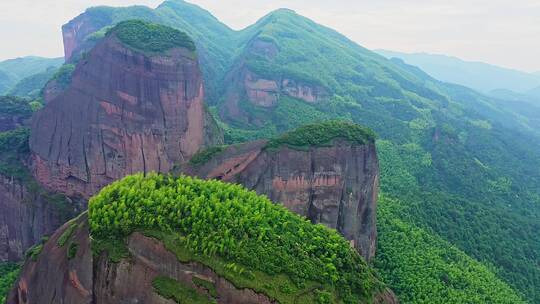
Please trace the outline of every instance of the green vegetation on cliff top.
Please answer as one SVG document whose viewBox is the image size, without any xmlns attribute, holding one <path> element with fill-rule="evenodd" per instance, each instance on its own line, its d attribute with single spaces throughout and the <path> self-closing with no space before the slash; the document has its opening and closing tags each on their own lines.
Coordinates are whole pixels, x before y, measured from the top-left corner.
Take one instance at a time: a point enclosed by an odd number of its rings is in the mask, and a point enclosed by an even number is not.
<svg viewBox="0 0 540 304">
<path fill-rule="evenodd" d="M 381 287 L 372 270 L 346 240 L 335 231 L 320 225 L 314 225 L 283 207 L 274 204 L 266 198 L 240 186 L 216 181 L 205 181 L 189 177 L 176 178 L 154 174 L 146 176 L 141 174 L 127 177 L 106 187 L 89 202 L 89 220 L 92 237 L 97 240 L 124 239 L 135 231 L 149 232 L 165 241 L 166 247 L 174 247 L 178 256 L 191 256 L 200 262 L 207 264 L 208 260 L 221 261 L 211 265 L 217 272 L 225 276 L 235 284 L 261 291 L 283 303 L 289 303 L 290 296 L 287 291 L 301 291 L 310 286 L 332 293 L 333 302 L 356 303 L 370 299 Z M 278 292 L 272 288 L 270 283 L 281 279 L 288 287 Z"/>
<path fill-rule="evenodd" d="M 113 33 L 125 44 L 137 50 L 147 53 L 161 53 L 174 48 L 185 48 L 191 51 L 195 51 L 196 49 L 195 45 L 191 38 L 183 32 L 173 28 L 159 24 L 155 24 L 140 20 L 130 20 L 121 22 L 109 31 L 109 33 Z"/>
<path fill-rule="evenodd" d="M 369 143 L 374 143 L 376 137 L 374 132 L 369 129 L 347 121 L 333 120 L 309 124 L 288 132 L 280 136 L 269 141 L 266 147 L 271 149 L 283 146 L 287 146 L 294 149 L 304 149 L 310 147 L 318 147 L 331 145 L 333 141 L 340 139 L 351 143 L 361 145 Z"/>
</svg>

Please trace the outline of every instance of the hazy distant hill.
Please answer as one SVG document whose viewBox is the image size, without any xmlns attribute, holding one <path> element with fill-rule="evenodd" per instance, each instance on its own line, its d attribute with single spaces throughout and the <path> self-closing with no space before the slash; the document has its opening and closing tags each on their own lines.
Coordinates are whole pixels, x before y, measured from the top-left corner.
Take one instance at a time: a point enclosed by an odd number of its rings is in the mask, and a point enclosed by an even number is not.
<svg viewBox="0 0 540 304">
<path fill-rule="evenodd" d="M 0 63 L 0 95 L 8 94 L 10 90 L 14 89 L 18 92 L 27 91 L 33 91 L 41 89 L 41 87 L 31 87 L 42 85 L 44 81 L 33 81 L 28 78 L 40 73 L 44 75 L 48 70 L 50 75 L 51 68 L 55 70 L 63 64 L 64 60 L 63 58 L 46 58 L 34 56 L 28 56 L 2 61 Z M 18 88 L 15 88 L 19 82 L 25 80 Z M 21 87 L 25 87 L 25 90 L 21 90 Z"/>
<path fill-rule="evenodd" d="M 409 54 L 384 50 L 376 50 L 377 53 L 389 58 L 393 57 L 402 59 L 407 63 L 419 67 L 433 77 L 442 81 L 454 83 L 469 87 L 485 93 L 498 89 L 505 89 L 521 93 L 523 93 L 536 87 L 540 86 L 540 72 L 533 74 L 496 66 L 480 62 L 468 62 L 455 57 L 422 53 Z"/>
</svg>

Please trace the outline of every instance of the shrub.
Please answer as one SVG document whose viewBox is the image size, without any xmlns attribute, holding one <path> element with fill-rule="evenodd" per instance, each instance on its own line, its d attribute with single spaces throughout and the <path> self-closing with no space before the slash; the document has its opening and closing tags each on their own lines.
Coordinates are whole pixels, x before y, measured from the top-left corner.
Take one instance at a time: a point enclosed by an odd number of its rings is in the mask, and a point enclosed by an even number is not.
<svg viewBox="0 0 540 304">
<path fill-rule="evenodd" d="M 206 163 L 212 158 L 216 155 L 220 153 L 224 150 L 224 147 L 220 146 L 215 146 L 217 147 L 213 147 L 206 149 L 202 150 L 197 153 L 190 159 L 189 163 L 194 166 L 200 166 Z"/>
</svg>

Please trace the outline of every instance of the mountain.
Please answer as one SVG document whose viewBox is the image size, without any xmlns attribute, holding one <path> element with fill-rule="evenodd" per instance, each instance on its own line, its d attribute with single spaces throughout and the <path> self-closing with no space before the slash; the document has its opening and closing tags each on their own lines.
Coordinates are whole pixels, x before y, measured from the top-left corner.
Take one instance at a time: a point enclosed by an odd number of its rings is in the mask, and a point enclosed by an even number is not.
<svg viewBox="0 0 540 304">
<path fill-rule="evenodd" d="M 22 271 L 21 278 L 7 300 L 9 304 L 28 303 L 119 303 L 127 300 L 140 303 L 339 303 L 397 303 L 393 296 L 376 277 L 373 270 L 347 242 L 334 231 L 311 223 L 279 206 L 272 204 L 266 197 L 257 195 L 240 186 L 216 181 L 206 181 L 185 177 L 175 178 L 153 174 L 144 177 L 139 174 L 112 184 L 91 200 L 88 212 L 65 224 L 40 249 L 36 248 Z M 131 226 L 118 227 L 107 218 L 111 214 L 125 214 L 134 220 Z M 137 198 L 146 197 L 150 203 L 143 208 Z"/>
<path fill-rule="evenodd" d="M 176 0 L 166 2 L 154 10 L 140 7 L 122 9 L 106 8 L 90 9 L 70 22 L 63 29 L 67 47 L 66 58 L 80 64 L 95 45 L 107 39 L 107 31 L 121 19 L 141 18 L 171 25 L 185 31 L 194 38 L 204 81 L 207 86 L 209 109 L 225 132 L 226 143 L 236 143 L 259 138 L 270 138 L 304 124 L 330 119 L 345 119 L 373 128 L 378 135 L 376 143 L 380 165 L 380 186 L 385 202 L 391 202 L 392 212 L 379 211 L 380 243 L 374 261 L 398 296 L 416 303 L 431 297 L 453 302 L 515 303 L 524 300 L 539 304 L 540 244 L 537 234 L 540 217 L 538 187 L 540 183 L 540 143 L 530 124 L 516 113 L 500 106 L 494 99 L 464 87 L 439 81 L 415 67 L 398 60 L 388 60 L 358 45 L 336 32 L 288 10 L 276 10 L 242 31 L 232 31 L 198 7 Z M 67 182 L 74 183 L 69 171 L 60 171 Z M 61 140 L 50 145 L 64 146 L 69 137 Z M 52 156 L 47 162 L 51 169 L 56 165 Z M 411 267 L 413 263 L 438 267 Z M 39 154 L 49 155 L 45 144 Z M 215 37 L 223 43 L 214 43 L 207 37 Z M 272 169 L 267 173 L 273 176 L 280 171 Z M 94 155 L 92 165 L 102 161 Z M 417 254 L 417 247 L 423 248 L 423 254 Z M 116 100 L 115 94 L 103 98 Z M 89 132 L 99 138 L 99 132 Z"/>
<path fill-rule="evenodd" d="M 191 159 L 188 166 L 180 166 L 180 173 L 186 173 L 206 179 L 217 179 L 242 185 L 259 193 L 267 195 L 270 200 L 281 203 L 290 210 L 308 219 L 313 223 L 320 223 L 337 230 L 364 256 L 367 261 L 372 261 L 376 251 L 376 207 L 379 178 L 379 169 L 376 148 L 374 144 L 374 133 L 355 124 L 336 121 L 330 121 L 304 126 L 270 141 L 259 141 L 202 151 Z"/>
<path fill-rule="evenodd" d="M 455 57 L 423 53 L 415 53 L 411 54 L 396 52 L 385 50 L 376 50 L 376 52 L 388 58 L 398 58 L 403 60 L 408 64 L 416 66 L 420 68 L 436 79 L 447 82 L 454 83 L 472 88 L 480 92 L 487 93 L 492 90 L 501 89 L 511 90 L 519 93 L 523 93 L 531 89 L 540 85 L 540 78 L 536 75 L 511 69 L 504 68 L 480 62 L 475 62 L 465 61 Z"/>
<path fill-rule="evenodd" d="M 205 150 L 195 153 L 208 145 L 220 145 L 219 133 L 213 134 L 214 126 L 205 123 L 204 90 L 195 47 L 191 39 L 184 34 L 171 28 L 140 21 L 124 21 L 113 27 L 75 66 L 67 86 L 34 115 L 29 142 L 31 168 L 38 184 L 49 190 L 75 198 L 88 198 L 104 186 L 124 176 L 138 172 L 169 171 L 175 167 L 182 173 L 188 173 L 188 166 L 199 166 L 195 174 L 210 178 L 202 160 L 209 153 Z M 263 256 L 287 256 L 287 252 L 276 255 L 276 247 L 268 251 L 265 245 L 249 241 L 253 248 L 235 259 L 230 254 L 221 265 L 206 265 L 211 268 L 198 274 L 199 278 L 211 270 L 219 273 L 208 278 L 213 285 L 217 281 L 215 296 L 225 303 L 251 303 L 254 296 L 260 302 L 269 296 L 290 304 L 293 297 L 309 304 L 320 293 L 313 290 L 314 284 L 332 272 L 336 273 L 331 280 L 343 285 L 339 289 L 319 290 L 329 299 L 339 297 L 349 302 L 394 303 L 393 295 L 373 277 L 365 261 L 356 250 L 369 260 L 375 255 L 376 234 L 375 215 L 378 184 L 378 164 L 372 131 L 350 123 L 331 122 L 306 127 L 269 142 L 254 143 L 228 148 L 230 168 L 214 168 L 228 174 L 235 169 L 241 178 L 235 181 L 283 202 L 291 210 L 310 217 L 314 223 L 322 223 L 341 232 L 348 240 L 342 239 L 338 255 L 352 253 L 354 264 L 341 269 L 348 258 L 341 258 L 321 278 L 320 267 L 313 267 L 306 283 L 306 262 L 303 255 L 297 262 L 290 259 L 272 262 Z M 133 294 L 132 289 L 135 285 L 118 276 L 120 284 L 101 285 L 102 275 L 114 270 L 107 266 L 99 267 L 108 258 L 89 260 L 90 240 L 84 221 L 74 225 L 71 221 L 51 238 L 31 249 L 16 290 L 7 303 L 20 303 L 37 298 L 44 303 L 61 298 L 69 302 L 87 301 L 89 296 L 94 303 L 116 302 L 114 293 L 122 300 L 131 297 L 152 302 L 154 279 L 173 274 L 165 273 L 151 278 L 146 275 L 150 271 L 147 265 L 136 266 L 130 277 L 152 279 L 138 282 L 140 294 Z M 253 147 L 260 147 L 248 153 L 259 156 L 239 163 L 239 155 L 230 155 L 231 151 Z M 12 215 L 24 209 L 24 202 L 13 197 L 10 201 L 13 208 L 2 208 Z M 290 271 L 275 268 L 298 263 L 290 280 L 282 276 L 268 277 L 277 273 L 286 274 Z M 313 130 L 320 130 L 324 134 L 314 142 L 298 141 Z M 238 267 L 254 274 L 258 280 L 248 277 L 230 278 Z M 73 286 L 61 279 L 60 273 L 70 273 L 82 285 Z M 92 293 L 71 294 L 71 287 L 92 286 Z M 215 228 L 244 238 L 245 233 L 236 231 L 238 226 Z M 63 267 L 66 258 L 70 260 L 77 256 L 81 252 L 81 260 L 75 260 L 75 269 Z M 74 243 L 56 246 L 67 241 L 66 233 L 80 235 Z M 298 223 L 336 234 L 333 230 L 311 225 L 296 216 Z M 151 258 L 161 263 L 172 254 L 162 249 L 162 255 Z M 259 283 L 263 279 L 285 284 L 287 288 Z M 309 240 L 315 235 L 307 227 L 305 232 L 298 235 Z M 53 272 L 33 271 L 46 264 L 54 268 Z M 44 211 L 47 202 L 34 201 L 37 210 Z M 8 234 L 6 247 L 20 239 Z M 292 165 L 285 161 L 287 157 L 305 160 Z M 173 257 L 171 267 L 186 268 Z M 263 213 L 254 219 L 272 220 L 270 216 Z M 261 234 L 257 241 L 267 244 L 272 243 Z M 209 252 L 205 249 L 198 254 L 198 262 Z M 148 238 L 139 245 L 155 246 Z M 279 245 L 288 235 L 275 237 Z M 256 202 L 250 197 L 241 207 Z M 231 283 L 245 285 L 242 289 L 233 288 Z M 268 183 L 282 184 L 278 188 L 268 187 Z M 91 238 L 96 241 L 99 233 L 94 231 Z M 290 171 L 298 171 L 298 176 L 289 176 Z M 7 225 L 8 219 L 0 219 L 2 226 Z M 318 257 L 323 252 L 319 249 L 313 247 Z M 238 266 L 228 269 L 231 260 Z M 193 273 L 200 265 L 195 265 L 188 273 Z M 237 212 L 235 207 L 223 214 Z M 233 183 L 229 176 L 220 177 Z M 296 243 L 309 243 L 295 238 Z M 141 93 L 139 83 L 145 84 Z M 275 207 L 283 213 L 287 209 Z M 298 182 L 287 182 L 291 177 Z M 309 175 L 317 175 L 311 181 Z M 287 220 L 279 220 L 286 226 Z M 81 229 L 74 233 L 75 226 Z M 199 199 L 187 201 L 197 203 Z M 265 204 L 271 205 L 266 197 Z"/>
<path fill-rule="evenodd" d="M 73 71 L 69 86 L 33 117 L 30 146 L 36 179 L 46 187 L 68 195 L 89 198 L 107 184 L 126 175 L 138 172 L 168 172 L 177 163 L 185 161 L 203 147 L 221 144 L 220 135 L 204 133 L 213 121 L 204 108 L 204 93 L 203 82 L 192 40 L 183 33 L 164 26 L 155 28 L 143 22 L 127 21 L 121 23 L 82 59 Z M 145 35 L 156 36 L 155 41 L 149 41 L 142 45 Z"/>
<path fill-rule="evenodd" d="M 42 90 L 50 79 L 54 78 L 57 72 L 57 67 L 52 66 L 43 72 L 32 75 L 22 79 L 10 89 L 7 93 L 9 95 L 23 97 L 36 98 L 40 95 Z"/>
<path fill-rule="evenodd" d="M 52 75 L 56 69 L 62 65 L 65 59 L 61 58 L 47 58 L 31 56 L 11 59 L 0 62 L 0 95 L 9 94 L 23 97 L 27 94 L 36 95 L 34 91 L 40 91 L 47 79 L 43 79 Z"/>
</svg>

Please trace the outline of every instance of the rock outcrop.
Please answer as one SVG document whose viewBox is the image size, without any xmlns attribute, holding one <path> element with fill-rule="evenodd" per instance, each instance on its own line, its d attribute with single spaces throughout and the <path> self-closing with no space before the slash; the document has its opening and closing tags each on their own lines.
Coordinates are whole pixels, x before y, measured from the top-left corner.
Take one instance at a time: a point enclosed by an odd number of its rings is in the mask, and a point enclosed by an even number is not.
<svg viewBox="0 0 540 304">
<path fill-rule="evenodd" d="M 225 101 L 220 113 L 225 119 L 235 121 L 257 125 L 263 125 L 265 122 L 250 114 L 240 102 L 247 101 L 253 106 L 264 108 L 273 108 L 277 105 L 281 97 L 289 97 L 298 99 L 308 103 L 317 103 L 327 98 L 329 94 L 324 87 L 298 79 L 284 72 L 274 71 L 265 71 L 264 75 L 253 68 L 253 57 L 271 62 L 279 53 L 279 49 L 274 43 L 260 39 L 255 39 L 246 47 L 246 51 L 237 61 L 235 65 L 228 73 L 225 79 Z"/>
<path fill-rule="evenodd" d="M 20 261 L 24 256 L 27 249 L 40 241 L 43 236 L 51 234 L 68 219 L 72 217 L 80 211 L 81 206 L 78 202 L 68 201 L 61 195 L 55 195 L 38 190 L 36 184 L 31 187 L 17 180 L 0 175 L 0 262 L 13 261 Z"/>
<path fill-rule="evenodd" d="M 112 263 L 107 254 L 93 255 L 89 233 L 87 213 L 66 224 L 51 237 L 35 260 L 29 259 L 22 270 L 20 278 L 10 293 L 7 300 L 7 304 L 24 304 L 39 303 L 43 304 L 64 303 L 98 304 L 135 303 L 157 303 L 170 304 L 177 303 L 159 295 L 152 283 L 157 277 L 167 277 L 203 296 L 216 298 L 218 303 L 256 304 L 275 303 L 269 297 L 247 288 L 238 288 L 206 266 L 197 262 L 180 262 L 176 255 L 167 250 L 161 242 L 138 233 L 132 234 L 127 241 L 128 258 Z M 373 299 L 375 304 L 394 304 L 399 302 L 390 291 L 385 291 Z M 215 286 L 215 290 L 211 291 L 194 283 L 197 280 L 203 280 Z"/>
<path fill-rule="evenodd" d="M 220 135 L 207 133 L 215 129 L 207 125 L 213 121 L 205 111 L 203 82 L 196 55 L 190 50 L 179 47 L 157 54 L 147 54 L 127 46 L 112 32 L 97 44 L 77 66 L 73 73 L 70 86 L 51 101 L 34 117 L 30 141 L 34 174 L 37 180 L 47 188 L 73 196 L 89 197 L 105 185 L 126 175 L 138 172 L 167 172 L 177 163 L 187 160 L 202 147 L 221 143 Z"/>
<path fill-rule="evenodd" d="M 220 179 L 228 182 L 239 183 L 269 197 L 272 201 L 281 203 L 291 211 L 306 217 L 314 223 L 320 223 L 337 230 L 369 261 L 375 255 L 376 243 L 376 207 L 379 178 L 378 159 L 374 143 L 358 145 L 337 139 L 330 147 L 314 147 L 304 150 L 293 149 L 286 146 L 275 149 L 265 149 L 266 142 L 262 141 L 229 147 L 203 164 L 182 169 L 187 173 L 209 179 Z"/>
<path fill-rule="evenodd" d="M 28 260 L 23 269 L 19 280 L 9 296 L 7 303 L 11 304 L 50 303 L 92 303 L 96 304 L 137 303 L 156 303 L 171 304 L 176 302 L 161 297 L 152 286 L 153 280 L 160 276 L 165 276 L 208 296 L 208 291 L 194 284 L 194 277 L 214 283 L 216 295 L 219 299 L 218 303 L 273 303 L 269 298 L 252 290 L 238 288 L 206 266 L 196 262 L 183 263 L 179 261 L 176 255 L 167 250 L 161 242 L 138 233 L 131 235 L 126 243 L 130 255 L 129 259 L 123 259 L 117 263 L 111 262 L 105 253 L 98 256 L 93 256 L 90 242 L 87 215 L 83 214 L 77 220 L 67 223 L 55 233 L 45 245 L 37 260 Z M 71 234 L 63 246 L 59 245 L 59 239 L 67 233 Z M 76 244 L 76 253 L 68 253 L 72 244 Z M 75 227 L 73 233 L 68 231 L 72 226 Z"/>
</svg>

